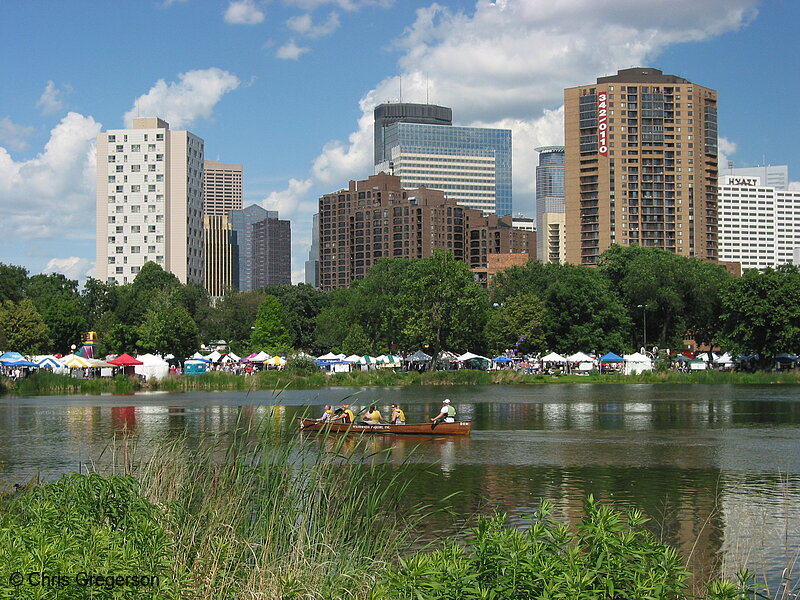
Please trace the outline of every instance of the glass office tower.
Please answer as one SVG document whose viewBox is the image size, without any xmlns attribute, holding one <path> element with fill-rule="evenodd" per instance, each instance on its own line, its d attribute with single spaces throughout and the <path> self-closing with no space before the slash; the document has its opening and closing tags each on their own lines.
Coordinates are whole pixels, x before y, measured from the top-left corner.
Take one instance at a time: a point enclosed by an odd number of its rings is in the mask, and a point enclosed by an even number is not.
<svg viewBox="0 0 800 600">
<path fill-rule="evenodd" d="M 565 169 L 564 164 L 564 146 L 547 146 L 536 148 L 539 153 L 539 163 L 536 169 L 536 222 L 538 231 L 537 246 L 537 256 L 541 262 L 564 262 L 564 240 L 565 189 L 564 180 Z"/>
<path fill-rule="evenodd" d="M 480 128 L 398 121 L 388 122 L 377 120 L 379 106 L 376 110 L 376 128 L 381 128 L 381 135 L 375 137 L 382 140 L 382 149 L 376 149 L 376 162 L 382 156 L 382 161 L 376 163 L 376 173 L 384 172 L 401 177 L 402 187 L 415 188 L 422 186 L 444 191 L 447 197 L 462 205 L 500 216 L 512 213 L 512 163 L 511 130 Z"/>
</svg>

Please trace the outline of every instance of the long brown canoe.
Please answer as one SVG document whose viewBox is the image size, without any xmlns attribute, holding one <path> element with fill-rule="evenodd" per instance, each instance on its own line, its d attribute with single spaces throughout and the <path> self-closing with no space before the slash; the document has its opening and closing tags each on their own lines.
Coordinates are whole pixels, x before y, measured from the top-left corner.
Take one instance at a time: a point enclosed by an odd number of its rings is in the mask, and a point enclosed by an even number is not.
<svg viewBox="0 0 800 600">
<path fill-rule="evenodd" d="M 311 432 L 326 431 L 333 433 L 389 434 L 418 435 L 469 435 L 471 428 L 471 421 L 457 421 L 453 423 L 439 423 L 435 425 L 431 423 L 397 425 L 387 424 L 374 424 L 368 425 L 355 423 L 351 424 L 318 422 L 314 419 L 299 419 L 300 425 L 297 431 L 307 431 Z"/>
</svg>

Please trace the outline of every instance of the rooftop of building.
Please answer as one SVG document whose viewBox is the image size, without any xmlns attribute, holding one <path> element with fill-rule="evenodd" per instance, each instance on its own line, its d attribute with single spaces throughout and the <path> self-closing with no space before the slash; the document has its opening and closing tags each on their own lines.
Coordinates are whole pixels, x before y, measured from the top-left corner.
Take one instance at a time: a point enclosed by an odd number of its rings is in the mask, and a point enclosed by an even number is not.
<svg viewBox="0 0 800 600">
<path fill-rule="evenodd" d="M 618 70 L 616 75 L 601 77 L 597 77 L 597 83 L 662 83 L 689 84 L 691 82 L 684 78 L 673 75 L 665 75 L 661 70 L 648 67 L 635 67 L 631 68 Z"/>
</svg>

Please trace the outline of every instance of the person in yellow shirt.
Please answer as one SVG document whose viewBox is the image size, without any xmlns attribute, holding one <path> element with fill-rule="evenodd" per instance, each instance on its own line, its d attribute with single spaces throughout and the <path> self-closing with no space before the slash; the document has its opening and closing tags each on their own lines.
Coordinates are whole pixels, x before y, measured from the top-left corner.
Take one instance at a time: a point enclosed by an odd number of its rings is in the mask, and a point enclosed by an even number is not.
<svg viewBox="0 0 800 600">
<path fill-rule="evenodd" d="M 347 403 L 342 403 L 341 408 L 336 411 L 337 414 L 330 419 L 331 422 L 335 422 L 340 421 L 345 424 L 354 423 L 355 421 L 355 415 L 349 407 L 350 405 Z"/>
<path fill-rule="evenodd" d="M 392 412 L 390 422 L 396 425 L 404 425 L 406 420 L 403 410 L 399 408 L 397 404 L 392 404 L 391 406 Z"/>
<path fill-rule="evenodd" d="M 368 410 L 364 417 L 364 423 L 369 424 L 380 424 L 382 420 L 381 413 L 377 409 L 375 405 L 371 405 Z"/>
</svg>

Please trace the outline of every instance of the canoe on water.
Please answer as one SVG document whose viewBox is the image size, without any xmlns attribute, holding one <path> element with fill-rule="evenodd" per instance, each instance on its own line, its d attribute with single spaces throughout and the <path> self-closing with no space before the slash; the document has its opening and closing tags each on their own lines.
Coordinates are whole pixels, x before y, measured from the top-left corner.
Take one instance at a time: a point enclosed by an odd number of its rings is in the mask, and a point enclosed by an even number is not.
<svg viewBox="0 0 800 600">
<path fill-rule="evenodd" d="M 428 423 L 398 425 L 386 424 L 365 425 L 356 423 L 352 424 L 336 423 L 321 423 L 313 419 L 297 419 L 300 424 L 298 431 L 307 431 L 311 432 L 326 431 L 333 433 L 391 434 L 414 435 L 469 435 L 471 428 L 471 421 L 457 421 L 453 423 L 439 423 L 435 425 Z"/>
</svg>

